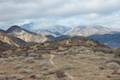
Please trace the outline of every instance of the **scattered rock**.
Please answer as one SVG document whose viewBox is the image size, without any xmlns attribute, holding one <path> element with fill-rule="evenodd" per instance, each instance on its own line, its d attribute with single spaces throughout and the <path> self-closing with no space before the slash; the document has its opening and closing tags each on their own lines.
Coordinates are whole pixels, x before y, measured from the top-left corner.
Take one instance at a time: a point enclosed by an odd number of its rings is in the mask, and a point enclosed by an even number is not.
<svg viewBox="0 0 120 80">
<path fill-rule="evenodd" d="M 34 58 L 32 57 L 26 57 L 24 60 L 25 63 L 34 63 Z"/>
<path fill-rule="evenodd" d="M 120 68 L 120 65 L 118 63 L 114 62 L 110 62 L 106 64 L 106 67 L 110 69 L 115 69 L 115 70 Z"/>
<path fill-rule="evenodd" d="M 23 73 L 30 74 L 34 73 L 33 72 L 33 70 L 31 69 L 23 69 L 19 72 Z"/>
<path fill-rule="evenodd" d="M 29 52 L 28 57 L 32 57 L 36 59 L 40 59 L 42 56 L 38 53 L 30 53 Z"/>
<path fill-rule="evenodd" d="M 18 63 L 15 67 L 15 69 L 20 69 L 24 67 L 24 65 L 19 63 L 19 65 Z"/>
</svg>

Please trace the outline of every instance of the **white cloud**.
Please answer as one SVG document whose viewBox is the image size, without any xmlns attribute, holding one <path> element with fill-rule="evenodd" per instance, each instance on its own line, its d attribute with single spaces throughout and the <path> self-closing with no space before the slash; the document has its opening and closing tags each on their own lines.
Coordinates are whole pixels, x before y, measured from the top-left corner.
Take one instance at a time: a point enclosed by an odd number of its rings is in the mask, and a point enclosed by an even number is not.
<svg viewBox="0 0 120 80">
<path fill-rule="evenodd" d="M 65 24 L 70 25 L 87 24 L 103 24 L 108 25 L 108 24 L 112 25 L 116 25 L 120 24 L 119 19 L 120 15 L 120 0 L 0 0 L 0 25 L 7 26 L 7 25 L 11 25 L 17 23 L 23 22 L 27 20 L 30 21 L 32 20 L 36 22 L 36 24 L 46 25 L 47 24 L 43 24 L 45 20 L 41 21 L 42 18 L 46 19 L 47 23 L 51 24 L 49 25 L 56 24 Z M 114 16 L 117 15 L 118 15 L 118 17 Z M 51 20 L 52 18 L 52 22 Z M 119 21 L 117 21 L 118 19 Z"/>
</svg>

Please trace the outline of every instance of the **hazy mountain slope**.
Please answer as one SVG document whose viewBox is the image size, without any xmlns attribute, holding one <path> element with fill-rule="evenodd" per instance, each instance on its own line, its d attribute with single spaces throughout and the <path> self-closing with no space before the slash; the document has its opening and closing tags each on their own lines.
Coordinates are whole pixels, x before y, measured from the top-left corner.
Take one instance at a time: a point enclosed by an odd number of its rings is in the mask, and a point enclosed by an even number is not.
<svg viewBox="0 0 120 80">
<path fill-rule="evenodd" d="M 72 29 L 68 32 L 65 34 L 72 36 L 88 36 L 96 34 L 106 34 L 111 32 L 111 30 L 112 29 L 101 26 L 80 26 L 76 27 Z"/>
<path fill-rule="evenodd" d="M 120 43 L 119 45 L 120 41 L 120 33 L 119 29 L 112 28 L 108 28 L 103 26 L 79 26 L 72 29 L 72 30 L 67 33 L 67 35 L 74 36 L 85 36 L 97 41 L 103 44 L 107 45 L 111 47 L 120 47 Z"/>
<path fill-rule="evenodd" d="M 24 29 L 19 27 L 20 26 L 13 26 L 9 28 L 6 32 L 10 35 L 14 36 L 23 40 L 27 42 L 35 42 L 40 43 L 44 42 L 48 40 L 48 38 L 44 35 L 37 34 Z"/>
<path fill-rule="evenodd" d="M 0 41 L 4 43 L 6 43 L 12 46 L 18 46 L 16 47 L 24 46 L 26 44 L 25 41 L 22 40 L 18 38 L 14 37 L 2 32 L 0 32 Z"/>
<path fill-rule="evenodd" d="M 57 25 L 55 26 L 50 26 L 49 28 L 45 28 L 37 30 L 35 32 L 43 34 L 50 35 L 57 37 L 63 35 L 72 28 L 65 26 Z"/>
<path fill-rule="evenodd" d="M 38 33 L 45 35 L 51 35 L 55 37 L 57 37 L 65 35 L 72 36 L 88 36 L 96 34 L 106 34 L 110 33 L 119 32 L 120 30 L 120 29 L 118 30 L 119 29 L 110 28 L 98 25 L 88 25 L 73 27 L 71 29 L 71 27 L 59 25 L 55 25 L 55 26 L 44 27 L 37 30 L 33 30 L 33 32 Z M 30 23 L 22 25 L 22 28 L 24 28 L 28 30 L 28 29 L 31 30 L 32 30 L 32 26 L 34 26 L 34 24 L 33 23 Z"/>
<path fill-rule="evenodd" d="M 99 35 L 93 35 L 88 37 L 92 39 L 93 39 L 100 42 L 101 43 L 103 43 L 111 47 L 120 47 L 120 32 L 118 33 L 109 34 Z"/>
<path fill-rule="evenodd" d="M 27 23 L 20 25 L 20 26 L 25 29 L 30 31 L 34 31 L 33 30 L 34 23 L 30 22 L 31 23 Z"/>
<path fill-rule="evenodd" d="M 118 36 L 119 34 L 115 32 L 117 32 L 120 30 L 111 29 L 106 27 L 100 26 L 83 26 L 73 27 L 72 29 L 68 27 L 64 26 L 56 25 L 58 26 L 55 26 L 48 28 L 41 29 L 37 30 L 34 32 L 32 32 L 23 28 L 22 28 L 18 26 L 13 26 L 9 28 L 6 32 L 10 35 L 14 36 L 23 40 L 27 42 L 33 42 L 42 43 L 46 41 L 55 40 L 60 40 L 70 38 L 71 35 L 71 37 L 80 36 L 88 36 L 86 37 L 90 36 L 89 38 L 93 39 L 94 40 L 99 41 L 99 42 L 107 45 L 111 47 L 120 47 L 119 42 L 119 36 Z M 26 25 L 22 26 L 23 27 L 30 28 L 28 27 L 34 25 L 32 24 L 24 24 Z M 4 32 L 3 30 L 0 31 Z M 117 34 L 117 38 L 116 36 Z M 37 32 L 37 33 L 35 33 L 36 32 Z M 37 34 L 38 33 L 40 33 L 38 34 Z"/>
</svg>

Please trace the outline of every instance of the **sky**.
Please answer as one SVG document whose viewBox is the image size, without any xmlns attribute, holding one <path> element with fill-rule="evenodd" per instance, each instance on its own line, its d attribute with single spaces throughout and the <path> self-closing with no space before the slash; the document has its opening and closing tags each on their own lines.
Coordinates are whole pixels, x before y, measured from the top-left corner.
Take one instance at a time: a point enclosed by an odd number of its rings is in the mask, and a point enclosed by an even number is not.
<svg viewBox="0 0 120 80">
<path fill-rule="evenodd" d="M 0 0 L 0 28 L 5 29 L 6 29 L 11 26 L 16 24 L 21 25 L 29 23 L 33 23 L 34 24 L 32 28 L 35 29 L 41 28 L 58 25 L 61 25 L 73 27 L 80 25 L 103 25 L 109 27 L 119 28 L 120 22 L 120 0 Z"/>
</svg>

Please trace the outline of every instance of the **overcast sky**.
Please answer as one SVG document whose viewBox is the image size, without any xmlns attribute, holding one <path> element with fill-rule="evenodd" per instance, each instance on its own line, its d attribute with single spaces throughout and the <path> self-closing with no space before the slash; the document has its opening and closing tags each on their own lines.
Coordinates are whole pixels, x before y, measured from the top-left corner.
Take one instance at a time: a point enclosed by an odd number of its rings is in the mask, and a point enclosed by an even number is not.
<svg viewBox="0 0 120 80">
<path fill-rule="evenodd" d="M 80 25 L 103 25 L 113 27 L 120 27 L 120 0 L 0 0 L 0 28 L 6 28 L 12 25 L 17 24 L 21 24 L 26 23 L 33 22 L 34 24 L 33 28 L 41 28 L 45 26 L 60 25 L 72 26 L 72 27 Z"/>
</svg>

